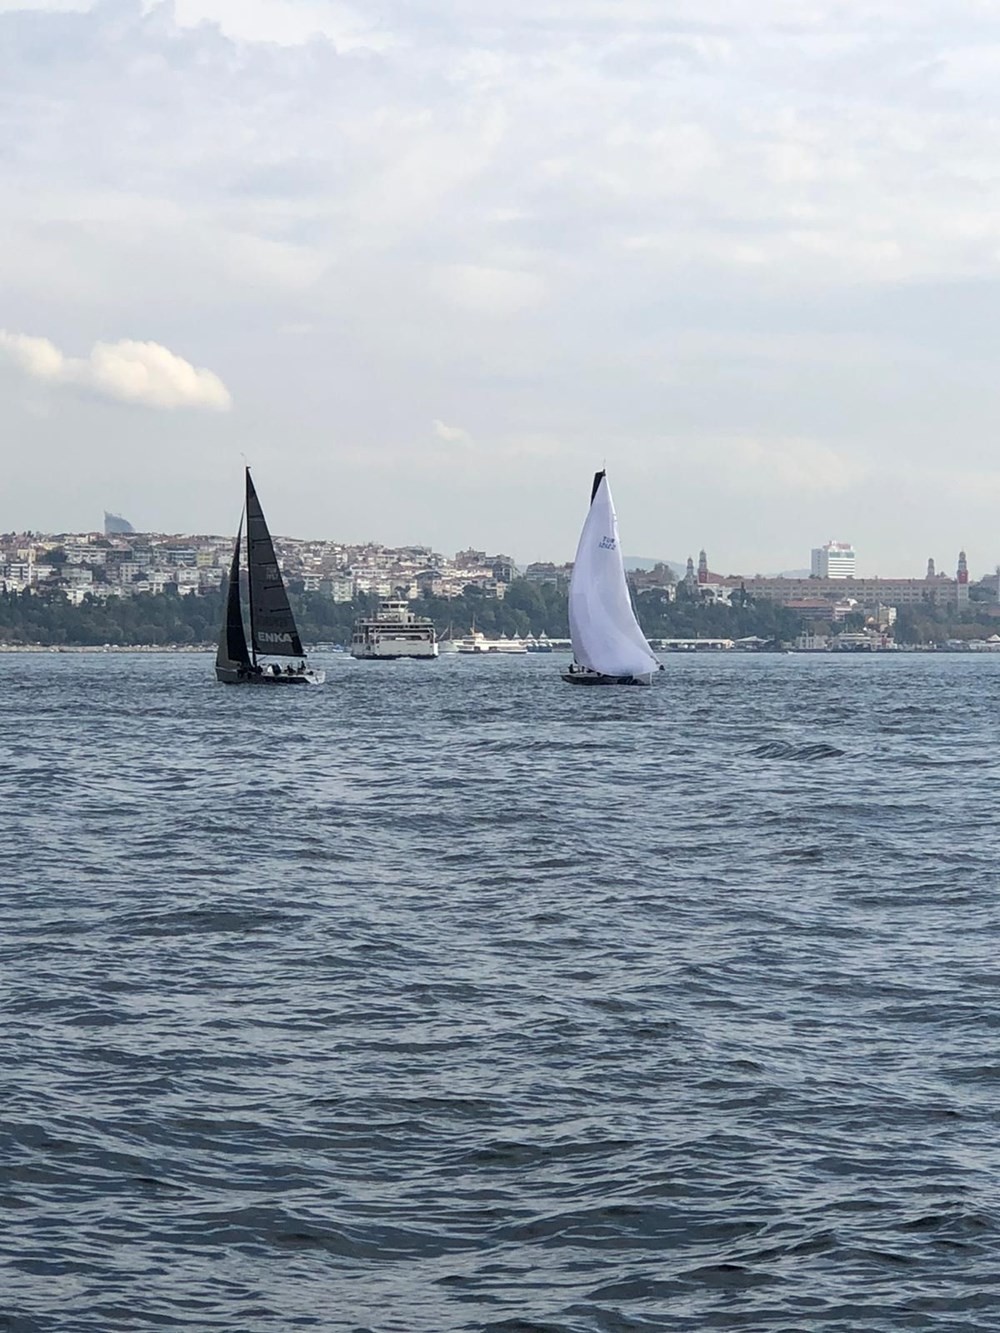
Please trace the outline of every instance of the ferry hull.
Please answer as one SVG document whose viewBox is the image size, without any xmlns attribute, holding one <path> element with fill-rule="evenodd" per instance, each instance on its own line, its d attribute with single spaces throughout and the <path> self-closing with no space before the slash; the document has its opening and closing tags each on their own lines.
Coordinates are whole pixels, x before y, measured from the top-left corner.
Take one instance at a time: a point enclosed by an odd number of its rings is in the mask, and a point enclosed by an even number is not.
<svg viewBox="0 0 1000 1333">
<path fill-rule="evenodd" d="M 382 643 L 374 646 L 364 644 L 351 647 L 350 655 L 357 660 L 367 660 L 386 661 L 407 659 L 416 660 L 430 660 L 438 657 L 438 646 L 434 643 L 415 644 L 408 646 Z"/>
</svg>

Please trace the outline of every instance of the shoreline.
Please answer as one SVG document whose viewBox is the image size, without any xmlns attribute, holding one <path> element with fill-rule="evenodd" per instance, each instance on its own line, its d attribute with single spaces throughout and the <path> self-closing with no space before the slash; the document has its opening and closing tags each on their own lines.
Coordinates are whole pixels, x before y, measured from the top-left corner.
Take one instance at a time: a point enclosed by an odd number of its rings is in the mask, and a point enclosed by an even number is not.
<svg viewBox="0 0 1000 1333">
<path fill-rule="evenodd" d="M 214 651 L 214 645 L 167 644 L 161 645 L 51 645 L 29 644 L 8 644 L 0 643 L 0 653 L 32 653 L 71 654 L 92 653 L 96 654 L 127 653 L 205 653 Z"/>
<path fill-rule="evenodd" d="M 894 649 L 848 650 L 782 648 L 777 651 L 739 649 L 714 645 L 702 647 L 693 644 L 689 647 L 660 647 L 653 650 L 663 656 L 775 656 L 786 655 L 836 658 L 910 655 L 915 653 L 953 656 L 990 655 L 1000 652 L 1000 648 L 947 647 L 943 645 L 897 645 Z M 216 651 L 215 643 L 196 644 L 126 645 L 56 645 L 0 643 L 0 654 L 49 654 L 58 655 L 105 654 L 210 654 Z M 338 651 L 325 644 L 305 645 L 307 653 Z M 458 655 L 492 658 L 505 654 L 485 653 Z M 560 647 L 553 651 L 558 653 L 571 651 Z"/>
</svg>

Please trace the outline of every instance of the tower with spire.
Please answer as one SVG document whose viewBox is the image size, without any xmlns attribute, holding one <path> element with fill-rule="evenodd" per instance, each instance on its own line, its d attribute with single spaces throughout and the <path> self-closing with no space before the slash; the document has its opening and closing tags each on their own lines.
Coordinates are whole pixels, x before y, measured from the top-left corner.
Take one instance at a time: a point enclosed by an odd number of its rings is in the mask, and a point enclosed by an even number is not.
<svg viewBox="0 0 1000 1333">
<path fill-rule="evenodd" d="M 969 601 L 968 573 L 966 555 L 962 549 L 959 553 L 956 579 L 957 605 L 961 607 L 967 605 Z"/>
<path fill-rule="evenodd" d="M 708 583 L 709 579 L 709 574 L 706 550 L 702 549 L 699 554 L 697 578 L 698 583 L 702 585 Z"/>
</svg>

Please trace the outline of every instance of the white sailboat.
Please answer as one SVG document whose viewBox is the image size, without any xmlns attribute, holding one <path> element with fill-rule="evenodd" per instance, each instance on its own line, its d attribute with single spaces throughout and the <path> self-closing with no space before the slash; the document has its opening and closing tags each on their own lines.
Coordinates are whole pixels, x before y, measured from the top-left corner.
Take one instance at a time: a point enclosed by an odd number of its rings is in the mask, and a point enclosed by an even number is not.
<svg viewBox="0 0 1000 1333">
<path fill-rule="evenodd" d="M 574 663 L 561 678 L 571 684 L 600 685 L 621 684 L 650 686 L 654 671 L 662 670 L 637 621 L 631 604 L 620 545 L 617 519 L 605 471 L 595 474 L 588 514 L 580 538 L 570 584 L 569 617 Z"/>
</svg>

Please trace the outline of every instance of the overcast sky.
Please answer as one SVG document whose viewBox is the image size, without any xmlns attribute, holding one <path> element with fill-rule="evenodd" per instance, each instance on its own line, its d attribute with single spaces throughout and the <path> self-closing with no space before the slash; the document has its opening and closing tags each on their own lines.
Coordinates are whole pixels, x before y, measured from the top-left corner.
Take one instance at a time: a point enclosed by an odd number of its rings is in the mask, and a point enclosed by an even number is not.
<svg viewBox="0 0 1000 1333">
<path fill-rule="evenodd" d="M 0 529 L 80 530 L 99 526 L 106 506 L 148 530 L 233 532 L 246 453 L 275 532 L 457 549 L 473 543 L 523 560 L 572 557 L 594 470 L 606 460 L 627 554 L 683 558 L 705 545 L 714 571 L 749 573 L 807 566 L 809 548 L 831 538 L 854 541 L 863 574 L 922 574 L 929 554 L 949 572 L 963 544 L 975 576 L 1000 562 L 1000 6 L 987 0 L 165 0 L 0 0 L 0 426 L 3 454 Z"/>
</svg>

